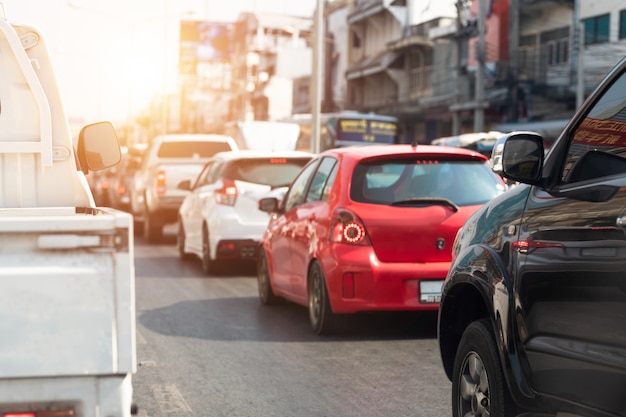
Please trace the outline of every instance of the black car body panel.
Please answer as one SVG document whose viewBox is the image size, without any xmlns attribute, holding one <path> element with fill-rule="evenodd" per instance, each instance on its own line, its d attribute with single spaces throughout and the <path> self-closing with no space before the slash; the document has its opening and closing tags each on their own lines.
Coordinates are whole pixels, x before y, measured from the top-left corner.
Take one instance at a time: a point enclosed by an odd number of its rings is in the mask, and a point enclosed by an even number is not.
<svg viewBox="0 0 626 417">
<path fill-rule="evenodd" d="M 444 368 L 452 381 L 456 354 L 462 335 L 471 322 L 486 318 L 490 319 L 507 390 L 521 413 L 567 414 L 578 416 L 626 416 L 626 225 L 626 59 L 619 63 L 578 111 L 544 159 L 540 145 L 535 149 L 536 161 L 526 155 L 513 155 L 511 144 L 533 139 L 531 133 L 511 134 L 504 141 L 502 176 L 526 183 L 518 185 L 487 203 L 468 220 L 457 236 L 453 253 L 455 257 L 444 285 L 439 316 L 439 340 Z"/>
</svg>

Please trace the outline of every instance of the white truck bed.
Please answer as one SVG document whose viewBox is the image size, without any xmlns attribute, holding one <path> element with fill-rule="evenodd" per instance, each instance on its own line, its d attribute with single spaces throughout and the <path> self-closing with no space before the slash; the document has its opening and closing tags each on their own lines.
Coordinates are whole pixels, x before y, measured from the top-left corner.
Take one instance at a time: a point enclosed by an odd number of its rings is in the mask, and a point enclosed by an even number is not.
<svg viewBox="0 0 626 417">
<path fill-rule="evenodd" d="M 75 410 L 78 416 L 130 416 L 132 395 L 131 374 L 136 372 L 135 337 L 134 272 L 133 259 L 132 218 L 128 213 L 110 209 L 90 209 L 80 210 L 65 208 L 0 209 L 0 289 L 0 324 L 0 410 L 4 410 L 12 404 L 33 403 L 47 403 L 46 408 L 67 406 Z"/>
<path fill-rule="evenodd" d="M 0 334 L 13 336 L 0 338 L 0 378 L 9 377 L 116 374 L 135 371 L 135 323 L 129 319 L 135 316 L 133 275 L 126 272 L 133 267 L 132 239 L 128 234 L 131 218 L 128 214 L 105 209 L 95 209 L 93 214 L 81 214 L 67 208 L 32 208 L 28 209 L 0 209 L 0 287 L 11 291 L 0 291 Z"/>
</svg>

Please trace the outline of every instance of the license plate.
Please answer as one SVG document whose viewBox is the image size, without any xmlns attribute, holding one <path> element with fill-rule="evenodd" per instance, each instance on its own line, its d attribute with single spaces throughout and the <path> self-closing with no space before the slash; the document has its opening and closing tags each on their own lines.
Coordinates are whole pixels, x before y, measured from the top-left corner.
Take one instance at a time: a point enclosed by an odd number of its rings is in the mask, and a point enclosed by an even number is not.
<svg viewBox="0 0 626 417">
<path fill-rule="evenodd" d="M 439 303 L 441 299 L 442 286 L 444 281 L 442 280 L 430 280 L 426 281 L 420 281 L 420 303 Z"/>
</svg>

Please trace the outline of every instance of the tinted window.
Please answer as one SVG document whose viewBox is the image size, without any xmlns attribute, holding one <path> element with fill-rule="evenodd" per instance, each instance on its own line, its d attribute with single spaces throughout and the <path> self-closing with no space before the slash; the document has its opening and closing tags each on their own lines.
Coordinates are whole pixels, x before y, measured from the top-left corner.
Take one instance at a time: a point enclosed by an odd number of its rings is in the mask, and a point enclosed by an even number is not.
<svg viewBox="0 0 626 417">
<path fill-rule="evenodd" d="M 355 201 L 378 204 L 390 204 L 412 199 L 429 198 L 445 198 L 460 206 L 482 204 L 504 191 L 504 187 L 498 176 L 494 174 L 486 162 L 478 161 L 440 160 L 435 159 L 423 160 L 390 160 L 358 164 L 353 173 L 351 189 L 351 198 Z"/>
<path fill-rule="evenodd" d="M 569 148 L 567 158 L 564 165 L 564 170 L 561 178 L 562 182 L 572 182 L 620 173 L 626 173 L 624 166 L 626 155 L 626 103 L 624 99 L 624 91 L 626 91 L 626 74 L 623 75 L 605 92 L 574 132 Z M 610 154 L 610 158 L 604 158 L 600 155 L 587 155 L 592 153 L 597 154 Z M 599 161 L 601 157 L 604 163 L 590 162 L 587 161 Z"/>
<path fill-rule="evenodd" d="M 320 161 L 316 160 L 305 167 L 293 182 L 284 199 L 284 207 L 286 212 L 297 205 L 301 204 L 304 200 L 306 188 Z"/>
<path fill-rule="evenodd" d="M 223 175 L 226 178 L 253 183 L 268 185 L 273 187 L 288 186 L 306 163 L 310 161 L 310 158 L 290 158 L 277 157 L 273 158 L 244 159 L 233 161 L 227 166 Z"/>
<path fill-rule="evenodd" d="M 228 151 L 232 150 L 229 144 L 225 142 L 208 142 L 192 141 L 186 142 L 182 141 L 180 142 L 165 142 L 160 145 L 157 156 L 161 158 L 207 158 L 213 156 L 216 152 Z"/>
<path fill-rule="evenodd" d="M 207 182 L 207 178 L 209 171 L 213 165 L 215 163 L 211 162 L 206 165 L 196 179 L 195 183 L 192 188 L 196 188 L 206 184 Z"/>
<path fill-rule="evenodd" d="M 306 202 L 317 201 L 323 201 L 327 199 L 329 190 L 334 181 L 337 163 L 336 159 L 327 157 L 322 160 L 319 168 L 314 176 L 306 198 Z"/>
</svg>

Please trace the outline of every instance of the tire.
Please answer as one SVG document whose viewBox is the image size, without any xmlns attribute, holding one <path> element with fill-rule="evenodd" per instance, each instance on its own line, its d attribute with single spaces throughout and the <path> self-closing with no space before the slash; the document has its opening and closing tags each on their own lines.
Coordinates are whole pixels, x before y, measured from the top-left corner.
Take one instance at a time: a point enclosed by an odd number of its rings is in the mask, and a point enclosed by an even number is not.
<svg viewBox="0 0 626 417">
<path fill-rule="evenodd" d="M 202 236 L 202 256 L 201 260 L 202 268 L 206 275 L 211 275 L 215 274 L 220 273 L 219 261 L 215 260 L 212 260 L 210 256 L 210 246 L 208 229 L 204 225 Z"/>
<path fill-rule="evenodd" d="M 188 253 L 184 251 L 186 235 L 185 234 L 184 227 L 180 219 L 178 224 L 177 243 L 177 247 L 180 261 L 188 261 L 193 258 L 193 254 Z"/>
<path fill-rule="evenodd" d="M 321 266 L 318 262 L 314 262 L 309 269 L 308 282 L 308 303 L 310 323 L 315 333 L 321 335 L 335 333 L 338 329 L 339 317 L 332 312 L 329 299 L 326 282 Z"/>
<path fill-rule="evenodd" d="M 517 410 L 508 389 L 503 373 L 491 324 L 487 318 L 470 324 L 463 334 L 455 358 L 452 383 L 452 397 L 453 417 L 477 417 L 488 416 L 511 417 L 517 415 Z"/>
<path fill-rule="evenodd" d="M 157 220 L 155 214 L 151 214 L 147 209 L 144 216 L 144 223 L 143 227 L 144 237 L 145 240 L 150 243 L 154 243 L 158 241 L 162 238 L 162 226 Z"/>
<path fill-rule="evenodd" d="M 266 255 L 264 250 L 260 248 L 260 251 L 257 263 L 257 277 L 259 296 L 261 304 L 266 305 L 273 305 L 278 303 L 279 299 L 274 293 L 271 286 L 271 281 L 268 268 Z"/>
</svg>

